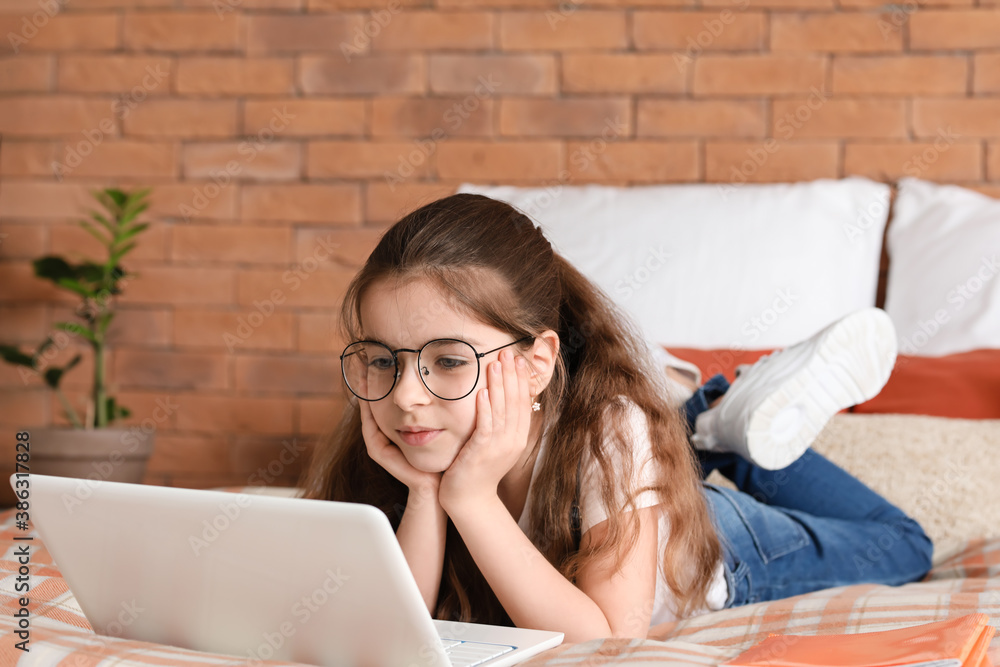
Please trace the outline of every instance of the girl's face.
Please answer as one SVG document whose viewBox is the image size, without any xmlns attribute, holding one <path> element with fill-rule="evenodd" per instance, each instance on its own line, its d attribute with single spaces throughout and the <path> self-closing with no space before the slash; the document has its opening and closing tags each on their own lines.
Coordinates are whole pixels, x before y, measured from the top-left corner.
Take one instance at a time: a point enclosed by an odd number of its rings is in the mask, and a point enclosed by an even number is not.
<svg viewBox="0 0 1000 667">
<path fill-rule="evenodd" d="M 449 467 L 476 427 L 476 397 L 486 386 L 486 365 L 496 360 L 499 352 L 495 351 L 481 358 L 479 377 L 472 392 L 459 400 L 444 400 L 431 393 L 418 376 L 416 353 L 398 352 L 400 375 L 388 397 L 369 403 L 376 423 L 389 440 L 396 444 L 413 467 L 424 472 L 443 472 Z M 514 336 L 472 319 L 452 308 L 442 293 L 424 280 L 398 286 L 382 280 L 370 287 L 361 302 L 361 319 L 365 338 L 382 342 L 394 351 L 400 348 L 419 349 L 428 341 L 440 338 L 455 338 L 468 342 L 480 353 L 513 342 Z M 407 442 L 401 432 L 409 427 L 433 429 L 438 431 L 423 443 Z M 511 350 L 518 355 L 517 346 L 510 346 Z"/>
</svg>

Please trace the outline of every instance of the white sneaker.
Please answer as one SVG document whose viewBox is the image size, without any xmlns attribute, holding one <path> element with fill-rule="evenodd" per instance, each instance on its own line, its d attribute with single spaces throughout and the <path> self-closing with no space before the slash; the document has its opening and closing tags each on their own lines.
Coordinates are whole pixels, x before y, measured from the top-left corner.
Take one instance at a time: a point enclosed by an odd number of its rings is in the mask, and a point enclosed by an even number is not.
<svg viewBox="0 0 1000 667">
<path fill-rule="evenodd" d="M 743 368 L 719 403 L 697 417 L 692 442 L 698 449 L 734 452 L 764 468 L 773 470 L 786 467 L 799 458 L 812 443 L 831 417 L 841 410 L 874 397 L 886 383 L 894 366 L 897 352 L 896 334 L 889 316 L 879 308 L 867 308 L 850 314 L 826 327 L 807 340 L 764 357 L 751 366 Z"/>
</svg>

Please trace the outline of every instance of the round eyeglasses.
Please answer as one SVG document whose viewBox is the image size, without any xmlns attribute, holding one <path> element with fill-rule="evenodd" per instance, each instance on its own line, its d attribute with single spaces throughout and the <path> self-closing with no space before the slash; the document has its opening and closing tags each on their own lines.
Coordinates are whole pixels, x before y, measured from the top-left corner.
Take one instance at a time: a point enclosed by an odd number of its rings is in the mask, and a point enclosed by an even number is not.
<svg viewBox="0 0 1000 667">
<path fill-rule="evenodd" d="M 340 356 L 343 376 L 350 391 L 361 400 L 376 401 L 386 397 L 392 390 L 400 374 L 397 354 L 401 352 L 417 353 L 418 374 L 426 388 L 437 397 L 446 400 L 458 400 L 470 394 L 478 382 L 480 371 L 480 359 L 488 354 L 515 344 L 533 340 L 534 336 L 527 336 L 486 352 L 478 353 L 472 345 L 459 339 L 436 339 L 428 342 L 418 350 L 403 348 L 392 350 L 387 346 L 376 341 L 364 340 L 349 344 Z"/>
</svg>

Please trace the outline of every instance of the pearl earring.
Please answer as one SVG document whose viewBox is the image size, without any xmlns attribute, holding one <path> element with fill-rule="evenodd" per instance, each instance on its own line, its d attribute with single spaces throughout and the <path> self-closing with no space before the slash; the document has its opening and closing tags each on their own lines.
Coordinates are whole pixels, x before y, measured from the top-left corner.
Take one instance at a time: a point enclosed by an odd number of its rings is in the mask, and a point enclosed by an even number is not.
<svg viewBox="0 0 1000 667">
<path fill-rule="evenodd" d="M 532 404 L 532 410 L 536 412 L 540 410 L 541 409 L 541 405 L 539 402 L 535 401 Z"/>
</svg>

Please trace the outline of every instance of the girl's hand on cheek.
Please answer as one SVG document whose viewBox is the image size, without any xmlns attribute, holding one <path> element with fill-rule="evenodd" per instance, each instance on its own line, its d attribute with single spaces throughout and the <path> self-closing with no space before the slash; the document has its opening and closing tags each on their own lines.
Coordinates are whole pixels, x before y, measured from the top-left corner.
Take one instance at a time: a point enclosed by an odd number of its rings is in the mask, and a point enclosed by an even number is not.
<svg viewBox="0 0 1000 667">
<path fill-rule="evenodd" d="M 370 402 L 358 399 L 361 415 L 363 436 L 369 456 L 395 478 L 404 484 L 411 490 L 423 491 L 430 489 L 436 490 L 441 479 L 442 473 L 431 473 L 418 470 L 409 463 L 398 446 L 387 438 L 378 426 L 372 413 Z"/>
<path fill-rule="evenodd" d="M 443 474 L 439 491 L 439 500 L 446 511 L 475 502 L 480 498 L 496 497 L 499 482 L 511 469 L 522 454 L 527 444 L 531 416 L 528 372 L 522 357 L 518 357 L 519 364 L 514 362 L 514 355 L 505 348 L 499 355 L 501 369 L 497 370 L 492 362 L 486 368 L 487 389 L 479 391 L 476 396 L 477 423 L 475 429 L 450 466 Z"/>
</svg>

